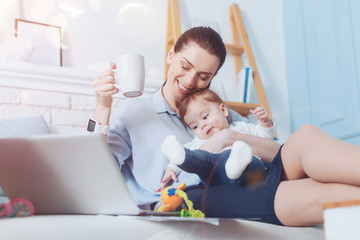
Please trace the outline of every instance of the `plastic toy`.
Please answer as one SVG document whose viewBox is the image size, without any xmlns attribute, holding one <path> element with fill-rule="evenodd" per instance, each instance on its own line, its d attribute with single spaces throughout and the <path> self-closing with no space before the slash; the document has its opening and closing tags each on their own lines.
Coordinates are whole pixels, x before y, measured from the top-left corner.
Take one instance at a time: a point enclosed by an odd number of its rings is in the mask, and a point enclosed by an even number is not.
<svg viewBox="0 0 360 240">
<path fill-rule="evenodd" d="M 28 200 L 21 198 L 14 198 L 12 200 L 2 204 L 0 204 L 0 218 L 4 218 L 6 217 L 10 218 L 15 217 L 23 217 L 30 216 L 34 214 L 34 208 L 32 204 Z"/>
<path fill-rule="evenodd" d="M 193 209 L 193 204 L 188 198 L 186 194 L 183 190 L 185 189 L 186 185 L 185 183 L 181 183 L 178 188 L 171 187 L 167 187 L 162 190 L 161 195 L 161 204 L 154 209 L 159 212 L 178 212 L 178 216 L 183 217 L 198 217 L 202 218 L 205 217 L 204 213 L 203 213 L 199 210 L 197 210 Z"/>
</svg>

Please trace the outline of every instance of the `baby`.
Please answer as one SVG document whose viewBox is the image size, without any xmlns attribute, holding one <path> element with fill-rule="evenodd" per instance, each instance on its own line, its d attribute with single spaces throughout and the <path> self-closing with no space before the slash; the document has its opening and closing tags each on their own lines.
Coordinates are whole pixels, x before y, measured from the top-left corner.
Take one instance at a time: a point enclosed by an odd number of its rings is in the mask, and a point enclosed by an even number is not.
<svg viewBox="0 0 360 240">
<path fill-rule="evenodd" d="M 192 130 L 195 136 L 193 140 L 183 146 L 178 142 L 175 136 L 167 136 L 164 141 L 161 147 L 162 153 L 168 157 L 170 162 L 176 165 L 185 171 L 198 174 L 203 183 L 209 185 L 218 185 L 231 182 L 242 182 L 249 178 L 254 172 L 265 171 L 265 165 L 260 159 L 252 155 L 252 150 L 247 144 L 241 141 L 235 142 L 230 149 L 226 149 L 217 154 L 213 154 L 203 150 L 198 150 L 202 144 L 214 134 L 224 129 L 229 128 L 236 131 L 247 134 L 255 135 L 272 139 L 274 138 L 274 125 L 264 108 L 260 107 L 250 111 L 258 120 L 258 124 L 247 123 L 243 122 L 234 122 L 230 124 L 229 116 L 229 112 L 225 104 L 219 96 L 210 89 L 196 92 L 186 97 L 179 106 L 180 115 L 184 121 Z M 177 166 L 169 166 L 175 170 Z"/>
</svg>

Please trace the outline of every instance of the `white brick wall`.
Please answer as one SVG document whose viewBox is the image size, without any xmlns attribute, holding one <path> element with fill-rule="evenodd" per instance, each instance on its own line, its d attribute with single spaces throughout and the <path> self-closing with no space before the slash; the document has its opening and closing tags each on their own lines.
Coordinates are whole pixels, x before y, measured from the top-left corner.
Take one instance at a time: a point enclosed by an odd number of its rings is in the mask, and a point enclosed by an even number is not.
<svg viewBox="0 0 360 240">
<path fill-rule="evenodd" d="M 43 115 L 48 124 L 77 127 L 86 127 L 89 117 L 93 116 L 95 105 L 95 96 L 69 94 L 36 90 L 29 90 L 9 88 L 0 86 L 0 119 L 22 117 L 38 115 Z"/>
<path fill-rule="evenodd" d="M 48 124 L 64 127 L 86 128 L 89 117 L 92 117 L 95 109 L 95 97 L 92 83 L 92 79 L 96 74 L 88 71 L 82 72 L 77 70 L 66 68 L 57 68 L 31 64 L 27 63 L 16 63 L 0 62 L 0 119 L 23 117 L 38 115 L 43 115 Z M 113 106 L 115 107 L 118 103 L 124 99 L 119 93 L 114 96 Z M 144 94 L 148 94 L 156 90 L 158 87 L 149 86 L 145 87 Z"/>
<path fill-rule="evenodd" d="M 94 111 L 95 109 L 95 103 L 96 101 L 95 96 L 76 95 L 72 95 L 71 98 L 71 108 L 75 110 L 89 110 Z"/>
<path fill-rule="evenodd" d="M 4 104 L 0 102 L 0 119 L 9 118 L 27 117 L 28 116 L 43 115 L 47 123 L 51 123 L 51 110 L 47 108 L 38 107 L 26 106 L 19 104 Z"/>
<path fill-rule="evenodd" d="M 62 93 L 51 92 L 39 91 L 24 90 L 22 91 L 21 92 L 21 104 L 26 105 L 37 106 L 53 108 L 60 108 L 69 109 L 70 107 L 70 95 Z"/>
<path fill-rule="evenodd" d="M 66 110 L 54 109 L 51 111 L 52 113 L 53 124 L 58 125 L 79 126 L 86 126 L 88 122 L 88 119 L 93 116 L 93 111 L 86 111 Z"/>
<path fill-rule="evenodd" d="M 20 104 L 20 97 L 21 91 L 12 89 L 1 89 L 0 87 L 0 103 L 11 104 Z"/>
</svg>

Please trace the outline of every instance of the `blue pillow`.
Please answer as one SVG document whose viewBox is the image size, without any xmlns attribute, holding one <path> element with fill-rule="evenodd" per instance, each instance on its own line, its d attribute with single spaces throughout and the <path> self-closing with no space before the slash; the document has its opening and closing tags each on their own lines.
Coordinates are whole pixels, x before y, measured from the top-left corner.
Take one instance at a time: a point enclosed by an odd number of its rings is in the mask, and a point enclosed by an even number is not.
<svg viewBox="0 0 360 240">
<path fill-rule="evenodd" d="M 1 119 L 0 122 L 0 138 L 15 137 L 21 137 L 33 135 L 49 134 L 49 130 L 47 124 L 42 115 L 37 116 L 27 117 L 8 119 Z"/>
<path fill-rule="evenodd" d="M 0 138 L 21 137 L 33 135 L 49 134 L 48 126 L 42 115 L 37 116 L 27 117 L 8 119 L 0 119 Z M 0 197 L 5 196 L 4 192 L 1 188 L 1 182 L 0 184 Z"/>
</svg>

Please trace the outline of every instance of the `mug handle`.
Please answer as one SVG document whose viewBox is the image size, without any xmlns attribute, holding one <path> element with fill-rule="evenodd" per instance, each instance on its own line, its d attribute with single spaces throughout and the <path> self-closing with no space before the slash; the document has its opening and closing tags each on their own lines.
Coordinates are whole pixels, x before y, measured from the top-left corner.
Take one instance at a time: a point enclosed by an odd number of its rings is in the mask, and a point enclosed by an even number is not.
<svg viewBox="0 0 360 240">
<path fill-rule="evenodd" d="M 115 83 L 113 84 L 115 88 L 121 89 L 119 88 L 121 87 L 117 85 L 116 77 L 117 73 L 116 74 L 116 69 L 110 69 L 110 70 L 113 74 L 115 79 Z"/>
</svg>

